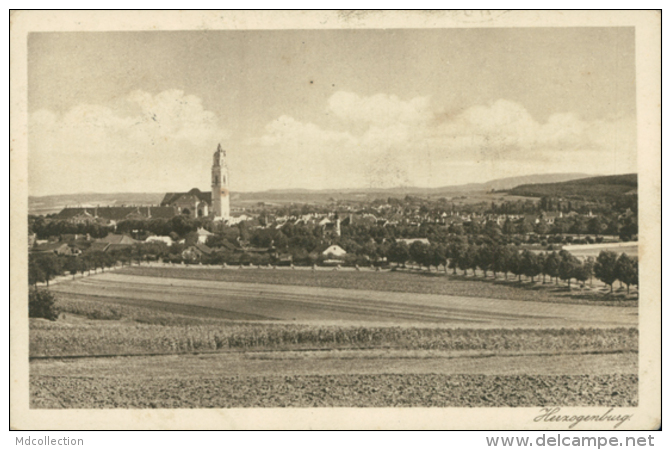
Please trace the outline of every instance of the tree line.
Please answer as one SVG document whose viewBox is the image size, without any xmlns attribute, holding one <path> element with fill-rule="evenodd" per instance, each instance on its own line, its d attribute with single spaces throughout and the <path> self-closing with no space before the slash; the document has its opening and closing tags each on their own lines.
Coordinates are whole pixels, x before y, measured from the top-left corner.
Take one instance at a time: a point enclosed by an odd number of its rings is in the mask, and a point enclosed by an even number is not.
<svg viewBox="0 0 671 450">
<path fill-rule="evenodd" d="M 638 286 L 638 259 L 623 253 L 619 255 L 611 251 L 602 251 L 597 258 L 579 259 L 567 251 L 537 252 L 526 249 L 521 251 L 516 247 L 488 242 L 479 245 L 470 243 L 466 240 L 454 240 L 448 243 L 435 243 L 427 244 L 417 241 L 409 245 L 402 241 L 387 242 L 383 245 L 370 244 L 360 253 L 351 253 L 338 260 L 344 265 L 354 266 L 374 263 L 392 263 L 399 267 L 404 267 L 411 262 L 430 269 L 442 267 L 446 274 L 451 268 L 453 275 L 461 271 L 466 275 L 476 276 L 476 271 L 480 269 L 483 277 L 504 275 L 506 281 L 511 274 L 521 281 L 523 276 L 534 283 L 541 277 L 544 284 L 548 277 L 556 283 L 562 279 L 570 288 L 572 280 L 582 284 L 595 277 L 609 286 L 612 294 L 614 281 L 619 281 L 627 286 L 628 294 L 631 285 Z M 216 251 L 197 259 L 185 258 L 182 253 L 184 246 L 177 244 L 169 247 L 160 242 L 149 244 L 139 244 L 108 252 L 88 251 L 79 256 L 58 256 L 52 253 L 29 255 L 29 284 L 47 283 L 57 276 L 82 274 L 96 270 L 104 270 L 115 266 L 160 259 L 166 262 L 181 263 L 260 265 L 277 264 L 281 262 L 281 256 L 276 252 L 251 253 L 230 250 Z M 319 264 L 333 256 L 299 249 L 294 251 L 291 263 L 304 264 Z"/>
<path fill-rule="evenodd" d="M 582 284 L 595 277 L 609 286 L 612 294 L 614 282 L 618 280 L 627 286 L 627 294 L 631 285 L 638 286 L 638 259 L 623 253 L 619 255 L 611 251 L 602 251 L 596 259 L 592 258 L 581 260 L 566 250 L 547 252 L 535 252 L 527 249 L 520 252 L 516 247 L 493 244 L 474 245 L 461 242 L 453 242 L 447 245 L 437 244 L 427 244 L 417 241 L 408 246 L 405 242 L 398 242 L 391 245 L 388 254 L 388 260 L 400 266 L 404 266 L 410 261 L 428 268 L 442 266 L 446 272 L 451 269 L 455 275 L 459 269 L 467 276 L 469 269 L 474 277 L 478 268 L 485 278 L 491 273 L 495 279 L 498 274 L 503 274 L 507 281 L 509 275 L 515 275 L 520 282 L 523 276 L 532 282 L 541 276 L 544 284 L 547 277 L 557 282 L 562 279 L 570 288 L 572 279 Z"/>
</svg>

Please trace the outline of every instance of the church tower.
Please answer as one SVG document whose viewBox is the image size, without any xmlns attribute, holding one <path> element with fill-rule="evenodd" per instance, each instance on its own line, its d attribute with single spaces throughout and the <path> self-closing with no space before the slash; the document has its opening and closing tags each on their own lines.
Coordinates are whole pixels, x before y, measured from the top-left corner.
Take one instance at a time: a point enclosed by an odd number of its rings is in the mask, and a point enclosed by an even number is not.
<svg viewBox="0 0 671 450">
<path fill-rule="evenodd" d="M 215 219 L 230 219 L 230 203 L 228 186 L 228 168 L 226 160 L 226 153 L 219 143 L 217 150 L 214 154 L 212 170 L 212 214 Z"/>
</svg>

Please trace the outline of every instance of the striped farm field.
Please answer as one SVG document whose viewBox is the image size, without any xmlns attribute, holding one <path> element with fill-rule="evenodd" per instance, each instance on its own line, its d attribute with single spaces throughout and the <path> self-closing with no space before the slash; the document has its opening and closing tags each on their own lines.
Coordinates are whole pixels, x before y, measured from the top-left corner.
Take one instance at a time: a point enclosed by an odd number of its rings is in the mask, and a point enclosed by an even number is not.
<svg viewBox="0 0 671 450">
<path fill-rule="evenodd" d="M 48 289 L 55 294 L 62 315 L 58 320 L 30 319 L 30 408 L 92 408 L 375 407 L 473 407 L 566 405 L 619 407 L 638 405 L 638 308 L 626 302 L 569 301 L 546 290 L 534 291 L 512 286 L 415 273 L 290 270 L 138 267 L 55 283 Z"/>
<path fill-rule="evenodd" d="M 191 316 L 250 322 L 286 322 L 316 324 L 394 324 L 403 325 L 432 324 L 436 326 L 467 328 L 608 327 L 636 326 L 638 322 L 637 308 L 586 304 L 570 304 L 513 300 L 431 293 L 388 292 L 372 290 L 221 281 L 208 279 L 173 278 L 136 275 L 129 271 L 125 273 L 108 273 L 54 285 L 50 290 L 66 298 L 78 298 L 109 304 L 140 306 L 147 309 Z"/>
</svg>

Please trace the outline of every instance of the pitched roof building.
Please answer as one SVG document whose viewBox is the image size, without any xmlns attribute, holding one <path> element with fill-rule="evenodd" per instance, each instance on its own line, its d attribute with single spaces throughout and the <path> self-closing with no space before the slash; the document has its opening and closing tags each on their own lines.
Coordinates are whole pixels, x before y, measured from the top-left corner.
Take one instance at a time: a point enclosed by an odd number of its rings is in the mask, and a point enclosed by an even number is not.
<svg viewBox="0 0 671 450">
<path fill-rule="evenodd" d="M 201 192 L 198 188 L 194 188 L 187 192 L 176 193 L 172 192 L 166 194 L 161 203 L 161 206 L 168 207 L 173 207 L 177 210 L 177 214 L 182 214 L 193 218 L 206 217 L 210 216 L 215 219 L 230 219 L 230 203 L 228 185 L 228 168 L 226 158 L 226 153 L 219 144 L 216 151 L 213 156 L 213 163 L 211 171 L 212 179 L 211 192 Z"/>
<path fill-rule="evenodd" d="M 110 206 L 106 207 L 67 207 L 60 211 L 54 218 L 64 220 L 68 220 L 75 223 L 99 223 L 103 224 L 114 223 L 124 220 L 140 220 L 156 218 L 170 219 L 177 214 L 176 209 L 171 206 L 125 206 L 115 207 Z"/>
</svg>

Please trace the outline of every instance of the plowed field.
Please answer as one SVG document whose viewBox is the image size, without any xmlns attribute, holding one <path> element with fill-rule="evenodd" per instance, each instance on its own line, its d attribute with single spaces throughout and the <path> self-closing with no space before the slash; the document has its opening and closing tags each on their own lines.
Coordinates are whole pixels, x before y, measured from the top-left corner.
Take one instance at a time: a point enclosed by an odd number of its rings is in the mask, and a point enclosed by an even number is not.
<svg viewBox="0 0 671 450">
<path fill-rule="evenodd" d="M 245 407 L 371 407 L 628 406 L 638 404 L 638 308 L 585 302 L 563 303 L 541 290 L 535 302 L 535 292 L 508 286 L 400 274 L 320 273 L 260 270 L 237 274 L 209 269 L 150 269 L 140 268 L 60 282 L 50 287 L 67 311 L 57 322 L 31 318 L 30 407 L 35 408 L 222 408 Z"/>
</svg>

